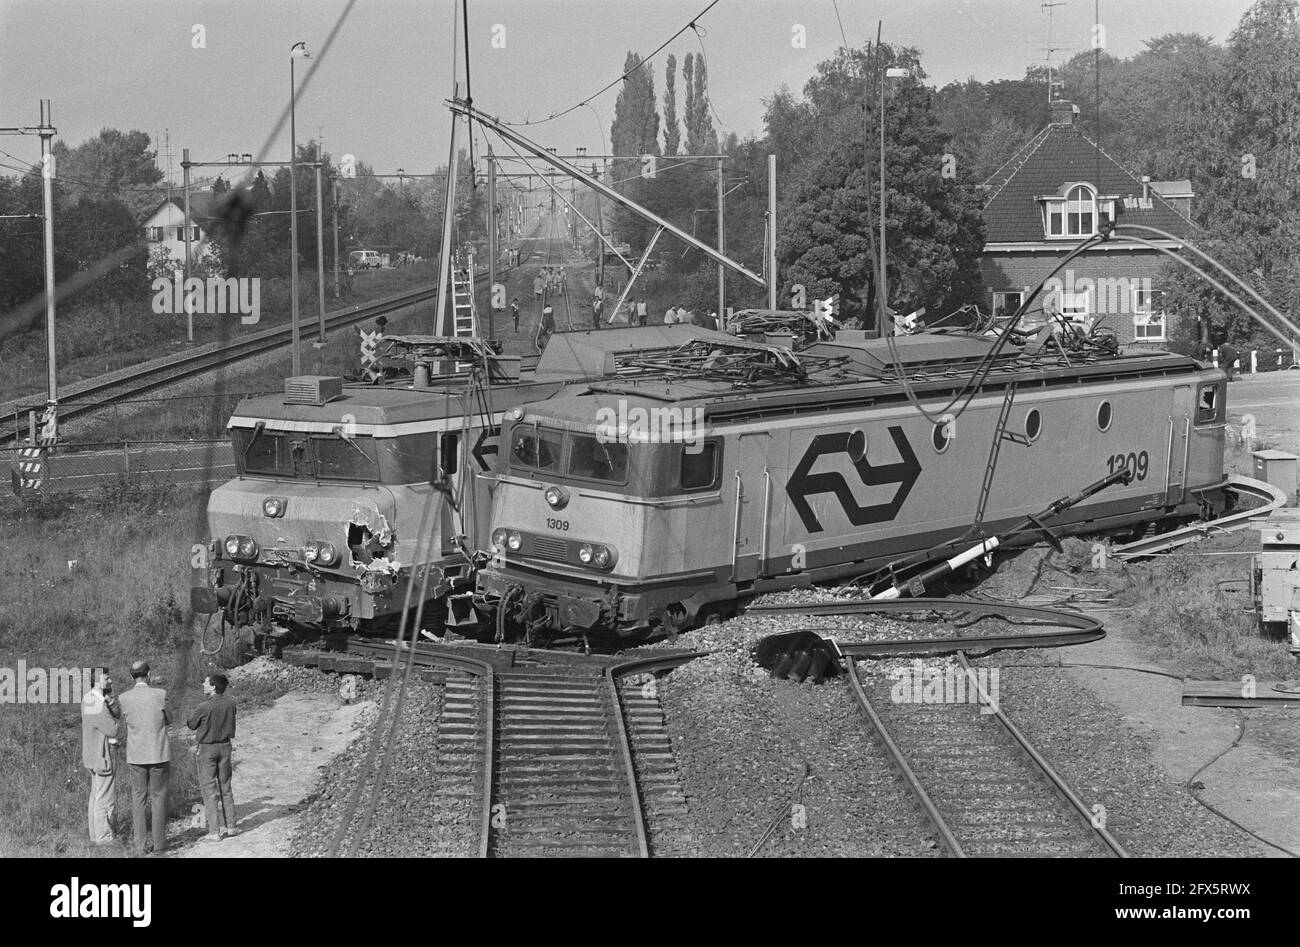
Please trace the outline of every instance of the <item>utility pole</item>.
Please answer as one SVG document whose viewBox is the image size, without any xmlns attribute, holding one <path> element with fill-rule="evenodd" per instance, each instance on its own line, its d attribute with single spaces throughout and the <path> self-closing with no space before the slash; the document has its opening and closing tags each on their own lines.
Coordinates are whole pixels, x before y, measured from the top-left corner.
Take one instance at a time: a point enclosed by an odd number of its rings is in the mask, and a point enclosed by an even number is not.
<svg viewBox="0 0 1300 947">
<path fill-rule="evenodd" d="M 333 216 L 333 240 L 334 296 L 336 300 L 340 298 L 339 249 L 339 229 L 338 212 L 339 208 L 337 175 L 331 175 Z"/>
<path fill-rule="evenodd" d="M 597 286 L 603 288 L 604 284 L 604 270 L 605 252 L 603 239 L 605 235 L 603 224 L 603 217 L 602 206 L 599 192 L 595 193 L 597 227 L 600 237 L 595 244 L 598 255 L 597 266 Z M 593 177 L 599 180 L 601 174 L 593 165 Z"/>
<path fill-rule="evenodd" d="M 439 286 L 434 335 L 454 335 L 454 325 L 449 332 L 443 332 L 447 297 L 451 290 L 451 241 L 455 210 L 457 165 L 457 127 L 459 123 L 459 117 L 453 114 L 450 139 L 447 181 L 445 195 L 443 227 L 440 251 L 440 269 Z M 459 82 L 453 82 L 453 100 L 457 99 L 459 94 Z"/>
<path fill-rule="evenodd" d="M 722 254 L 726 254 L 725 231 L 724 178 L 724 159 L 718 158 L 717 205 L 718 237 L 718 251 Z M 719 327 L 725 318 L 726 313 L 725 304 L 725 266 L 718 264 L 718 305 L 717 314 Z"/>
<path fill-rule="evenodd" d="M 44 268 L 46 304 L 47 360 L 47 430 L 55 430 L 57 403 L 56 343 L 55 326 L 55 285 L 52 182 L 55 172 L 52 140 L 56 130 L 50 123 L 52 119 L 52 110 L 49 99 L 41 102 L 41 122 L 38 132 L 41 142 L 43 190 L 44 236 Z"/>
<path fill-rule="evenodd" d="M 33 440 L 44 440 L 52 445 L 57 435 L 57 378 L 56 363 L 54 237 L 53 232 L 53 180 L 56 174 L 55 159 L 52 153 L 52 141 L 57 129 L 51 125 L 52 111 L 50 100 L 41 99 L 40 104 L 40 122 L 39 126 L 0 127 L 0 135 L 38 135 L 41 140 L 41 165 L 43 200 L 44 274 L 46 313 L 47 359 L 47 406 L 44 422 L 44 430 Z"/>
<path fill-rule="evenodd" d="M 315 175 L 317 223 L 316 230 L 318 285 L 318 345 L 323 345 L 326 341 L 325 314 L 325 293 L 323 239 L 322 163 L 322 155 L 318 142 Z"/>
<path fill-rule="evenodd" d="M 182 165 L 183 169 L 184 261 L 181 288 L 184 299 L 187 318 L 187 341 L 192 343 L 194 339 L 193 330 L 193 306 L 187 285 L 191 270 L 190 189 L 190 164 L 189 149 L 184 147 Z"/>
<path fill-rule="evenodd" d="M 768 217 L 767 264 L 768 306 L 772 311 L 777 308 L 776 225 L 776 155 L 770 154 L 768 158 Z"/>
<path fill-rule="evenodd" d="M 494 311 L 493 300 L 497 279 L 497 265 L 499 252 L 497 226 L 496 189 L 496 164 L 494 155 L 489 145 L 487 155 L 487 208 L 489 288 L 489 294 L 487 310 L 488 327 L 487 338 L 494 339 Z"/>
</svg>

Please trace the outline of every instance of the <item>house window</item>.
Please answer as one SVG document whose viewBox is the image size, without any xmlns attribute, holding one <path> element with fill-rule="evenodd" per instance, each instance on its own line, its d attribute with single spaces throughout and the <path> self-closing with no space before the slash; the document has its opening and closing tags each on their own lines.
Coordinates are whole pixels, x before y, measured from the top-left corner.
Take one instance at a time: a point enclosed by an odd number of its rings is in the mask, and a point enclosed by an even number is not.
<svg viewBox="0 0 1300 947">
<path fill-rule="evenodd" d="M 146 236 L 146 240 L 152 242 L 161 242 L 164 238 L 164 228 L 160 226 L 145 227 Z"/>
<path fill-rule="evenodd" d="M 1134 338 L 1138 341 L 1166 341 L 1166 323 L 1164 309 L 1164 291 L 1154 291 L 1145 286 L 1135 286 L 1132 290 L 1132 309 L 1134 320 Z"/>
<path fill-rule="evenodd" d="M 1050 237 L 1083 237 L 1096 235 L 1098 226 L 1107 226 L 1114 220 L 1114 199 L 1098 199 L 1094 190 L 1089 185 L 1079 184 L 1070 188 L 1065 197 L 1045 200 L 1045 234 Z"/>
<path fill-rule="evenodd" d="M 1089 291 L 1077 292 L 1069 292 L 1061 291 L 1060 296 L 1060 312 L 1063 317 L 1072 321 L 1083 321 L 1088 317 L 1090 310 L 1090 295 Z"/>
<path fill-rule="evenodd" d="M 993 312 L 995 316 L 1009 316 L 1014 314 L 1023 303 L 1023 294 L 1020 290 L 1013 292 L 993 292 Z"/>
</svg>

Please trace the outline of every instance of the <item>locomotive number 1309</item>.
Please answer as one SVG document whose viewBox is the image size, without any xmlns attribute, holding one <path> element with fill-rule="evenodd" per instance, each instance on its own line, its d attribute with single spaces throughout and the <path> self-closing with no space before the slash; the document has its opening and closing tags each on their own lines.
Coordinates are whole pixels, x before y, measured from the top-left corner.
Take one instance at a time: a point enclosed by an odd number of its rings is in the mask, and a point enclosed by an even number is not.
<svg viewBox="0 0 1300 947">
<path fill-rule="evenodd" d="M 561 531 L 569 531 L 569 522 L 565 520 L 553 518 L 547 518 L 546 523 L 548 528 Z"/>
<path fill-rule="evenodd" d="M 1112 455 L 1108 458 L 1108 473 L 1114 473 L 1118 470 L 1126 468 L 1133 470 L 1135 479 L 1139 481 L 1145 480 L 1149 472 L 1149 456 L 1146 450 L 1139 452 L 1119 453 Z"/>
</svg>

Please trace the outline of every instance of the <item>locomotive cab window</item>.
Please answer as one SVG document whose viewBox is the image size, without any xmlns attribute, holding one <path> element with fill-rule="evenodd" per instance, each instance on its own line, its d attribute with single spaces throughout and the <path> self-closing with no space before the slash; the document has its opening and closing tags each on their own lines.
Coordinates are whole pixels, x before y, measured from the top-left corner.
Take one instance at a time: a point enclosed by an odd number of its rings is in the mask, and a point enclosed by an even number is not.
<svg viewBox="0 0 1300 947">
<path fill-rule="evenodd" d="M 379 466 L 373 437 L 367 435 L 348 438 L 340 435 L 332 437 L 312 437 L 314 471 L 317 479 L 379 480 Z"/>
<path fill-rule="evenodd" d="M 286 437 L 282 434 L 268 433 L 263 430 L 259 428 L 249 431 L 238 431 L 236 442 L 241 459 L 242 470 L 246 473 L 290 477 L 294 477 L 294 466 L 291 459 Z"/>
<path fill-rule="evenodd" d="M 706 441 L 699 451 L 693 453 L 688 449 L 689 445 L 685 445 L 681 448 L 680 485 L 683 490 L 699 490 L 715 488 L 718 482 L 718 470 L 719 446 L 717 441 Z"/>
<path fill-rule="evenodd" d="M 592 435 L 572 434 L 567 472 L 570 476 L 613 483 L 626 483 L 628 466 L 628 446 L 622 443 L 604 442 Z"/>
<path fill-rule="evenodd" d="M 1218 394 L 1218 385 L 1204 385 L 1199 388 L 1196 415 L 1196 423 L 1201 424 L 1212 422 L 1218 418 L 1219 399 Z"/>
<path fill-rule="evenodd" d="M 558 432 L 540 430 L 534 427 L 521 427 L 516 428 L 512 436 L 512 466 L 540 470 L 555 470 L 561 453 L 562 435 Z"/>
</svg>

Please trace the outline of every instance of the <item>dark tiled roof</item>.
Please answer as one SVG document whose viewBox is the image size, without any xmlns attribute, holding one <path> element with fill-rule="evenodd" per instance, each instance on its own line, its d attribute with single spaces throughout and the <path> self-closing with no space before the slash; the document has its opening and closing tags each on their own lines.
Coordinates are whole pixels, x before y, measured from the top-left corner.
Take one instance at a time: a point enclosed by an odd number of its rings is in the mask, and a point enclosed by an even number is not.
<svg viewBox="0 0 1300 947">
<path fill-rule="evenodd" d="M 210 190 L 193 190 L 190 194 L 190 212 L 192 220 L 202 226 L 208 224 L 214 218 L 211 212 L 214 202 L 214 196 Z M 173 192 L 170 197 L 161 200 L 144 216 L 145 220 L 149 219 L 163 206 L 170 200 L 183 214 L 185 205 L 183 192 Z"/>
<path fill-rule="evenodd" d="M 1141 180 L 1121 165 L 1073 125 L 1055 124 L 1046 127 L 1027 143 L 985 183 L 988 189 L 983 214 L 986 225 L 986 243 L 1043 242 L 1044 236 L 1039 197 L 1060 192 L 1066 183 L 1086 182 L 1098 188 L 1101 194 L 1140 197 L 1142 190 Z M 1156 227 L 1185 238 L 1193 224 L 1152 189 L 1152 209 L 1118 208 L 1118 221 Z M 1098 155 L 1100 159 L 1100 182 L 1098 178 Z"/>
</svg>

